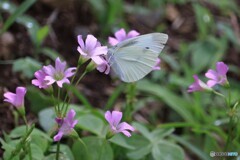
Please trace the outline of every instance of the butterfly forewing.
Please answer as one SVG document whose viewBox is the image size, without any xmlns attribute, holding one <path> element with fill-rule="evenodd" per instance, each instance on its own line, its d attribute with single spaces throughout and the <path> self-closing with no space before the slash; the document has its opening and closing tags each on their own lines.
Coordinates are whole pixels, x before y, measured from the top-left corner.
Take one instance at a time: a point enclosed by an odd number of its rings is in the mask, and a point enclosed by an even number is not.
<svg viewBox="0 0 240 160">
<path fill-rule="evenodd" d="M 111 67 L 114 71 L 121 79 L 122 80 L 126 82 L 133 82 L 138 80 L 142 78 L 152 71 L 152 68 L 156 65 L 156 61 L 159 54 L 162 50 L 168 38 L 169 37 L 165 34 L 159 33 L 151 33 L 153 34 L 148 34 L 132 38 L 119 43 L 112 49 L 108 56 L 112 58 L 108 59 L 110 60 Z"/>
</svg>

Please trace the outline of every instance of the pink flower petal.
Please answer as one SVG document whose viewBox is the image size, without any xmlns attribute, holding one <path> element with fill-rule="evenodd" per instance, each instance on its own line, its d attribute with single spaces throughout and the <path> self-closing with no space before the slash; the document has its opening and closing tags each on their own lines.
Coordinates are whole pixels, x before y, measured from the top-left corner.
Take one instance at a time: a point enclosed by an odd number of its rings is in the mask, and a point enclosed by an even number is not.
<svg viewBox="0 0 240 160">
<path fill-rule="evenodd" d="M 71 125 L 71 128 L 75 128 L 74 127 L 78 122 L 78 120 L 74 120 Z"/>
<path fill-rule="evenodd" d="M 5 102 L 9 102 L 9 103 L 13 104 L 16 98 L 16 94 L 15 94 L 11 92 L 7 92 L 3 94 L 5 95 L 3 96 L 7 99 L 4 99 Z"/>
<path fill-rule="evenodd" d="M 138 32 L 134 30 L 130 31 L 127 35 L 128 38 L 136 37 L 136 36 L 140 35 L 139 32 Z"/>
<path fill-rule="evenodd" d="M 43 79 L 45 80 L 47 85 L 50 85 L 54 83 L 55 82 L 57 81 L 52 77 L 51 76 L 47 76 Z"/>
<path fill-rule="evenodd" d="M 111 127 L 113 125 L 113 121 L 111 112 L 109 111 L 108 110 L 105 114 L 105 118 L 108 122 L 110 125 Z"/>
<path fill-rule="evenodd" d="M 66 62 L 61 62 L 60 58 L 58 57 L 55 61 L 55 68 L 56 72 L 60 72 L 63 73 L 66 67 Z"/>
<path fill-rule="evenodd" d="M 66 78 L 73 76 L 75 74 L 76 68 L 77 67 L 70 67 L 72 68 L 68 68 L 64 73 L 65 77 L 68 77 Z"/>
<path fill-rule="evenodd" d="M 125 136 L 130 137 L 131 137 L 131 135 L 129 131 L 123 130 L 125 131 L 121 131 Z"/>
<path fill-rule="evenodd" d="M 92 56 L 106 55 L 108 51 L 108 48 L 105 46 L 100 46 L 102 47 L 98 47 L 93 50 L 93 52 Z"/>
<path fill-rule="evenodd" d="M 115 36 L 118 41 L 122 41 L 126 39 L 126 32 L 123 28 L 121 29 L 116 32 L 115 31 Z"/>
<path fill-rule="evenodd" d="M 110 72 L 110 66 L 107 62 L 103 62 L 103 63 L 97 66 L 97 70 L 100 72 L 104 72 L 104 74 L 109 74 Z"/>
<path fill-rule="evenodd" d="M 122 112 L 116 111 L 112 111 L 112 117 L 113 125 L 116 127 L 118 125 L 122 118 Z"/>
<path fill-rule="evenodd" d="M 217 72 L 221 75 L 224 76 L 226 76 L 226 74 L 228 71 L 228 66 L 222 62 L 217 62 L 216 67 Z"/>
<path fill-rule="evenodd" d="M 63 132 L 61 131 L 59 131 L 57 135 L 54 136 L 54 141 L 60 141 L 63 135 Z"/>
<path fill-rule="evenodd" d="M 207 82 L 207 86 L 211 88 L 212 87 L 216 85 L 217 83 L 217 81 L 213 80 L 208 80 Z"/>
<path fill-rule="evenodd" d="M 103 57 L 102 59 L 100 56 L 95 56 L 93 57 L 92 58 L 93 62 L 97 64 L 97 66 L 102 64 L 103 63 L 104 63 Z"/>
<path fill-rule="evenodd" d="M 210 79 L 216 80 L 217 82 L 218 78 L 218 73 L 215 71 L 211 69 L 210 68 L 207 72 L 206 74 L 205 72 L 205 76 Z"/>
<path fill-rule="evenodd" d="M 116 38 L 110 37 L 108 39 L 108 43 L 112 46 L 114 46 L 118 44 L 119 42 Z"/>
<path fill-rule="evenodd" d="M 91 53 L 93 49 L 94 49 L 97 44 L 97 39 L 92 35 L 88 35 L 86 39 L 86 51 L 87 49 L 89 53 Z"/>
<path fill-rule="evenodd" d="M 123 132 L 121 131 L 127 130 L 134 131 L 134 128 L 132 126 L 125 122 L 123 122 L 119 124 L 117 129 L 119 132 Z"/>
<path fill-rule="evenodd" d="M 200 91 L 204 89 L 200 86 L 199 81 L 200 81 L 197 75 L 193 75 L 193 77 L 195 81 L 194 83 L 189 86 L 188 91 L 189 92 Z"/>
<path fill-rule="evenodd" d="M 72 121 L 74 118 L 76 114 L 76 112 L 72 109 L 71 108 L 68 112 L 66 117 L 67 119 Z"/>
<path fill-rule="evenodd" d="M 155 66 L 154 65 L 153 70 L 160 70 L 160 66 L 159 66 L 161 62 L 160 58 L 157 58 Z"/>
<path fill-rule="evenodd" d="M 70 84 L 70 82 L 67 78 L 63 78 L 62 80 L 56 82 L 59 87 L 62 88 L 62 85 L 65 83 Z"/>
<path fill-rule="evenodd" d="M 83 51 L 83 49 L 78 46 L 78 48 L 77 49 L 80 54 L 86 57 L 88 54 Z"/>
<path fill-rule="evenodd" d="M 54 76 L 55 72 L 56 72 L 55 68 L 51 65 L 47 65 L 49 66 L 43 66 L 43 70 L 46 74 L 50 76 Z"/>
<path fill-rule="evenodd" d="M 32 82 L 32 84 L 38 87 L 38 85 L 40 89 L 41 87 L 41 83 L 38 81 L 40 80 L 34 79 L 30 82 Z"/>
<path fill-rule="evenodd" d="M 15 101 L 16 107 L 19 107 L 24 106 L 24 99 L 26 92 L 27 91 L 25 87 L 17 87 L 16 92 L 16 100 Z"/>
<path fill-rule="evenodd" d="M 81 48 L 84 49 L 85 49 L 84 40 L 83 42 L 82 35 L 78 35 L 77 40 L 78 38 L 78 42 Z"/>
</svg>

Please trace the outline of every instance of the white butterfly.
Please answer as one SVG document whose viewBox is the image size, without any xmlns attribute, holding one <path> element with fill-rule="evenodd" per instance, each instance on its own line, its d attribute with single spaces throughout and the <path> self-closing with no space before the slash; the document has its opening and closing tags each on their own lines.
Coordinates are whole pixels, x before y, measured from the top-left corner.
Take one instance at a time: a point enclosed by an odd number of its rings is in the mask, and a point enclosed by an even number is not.
<svg viewBox="0 0 240 160">
<path fill-rule="evenodd" d="M 151 72 L 156 63 L 158 56 L 164 47 L 168 39 L 168 35 L 167 34 L 159 33 L 150 33 L 152 34 L 147 34 L 131 38 L 123 41 L 119 43 L 113 47 L 109 49 L 107 56 L 108 58 L 108 62 L 113 70 L 122 81 L 127 82 L 133 82 L 141 79 Z"/>
</svg>

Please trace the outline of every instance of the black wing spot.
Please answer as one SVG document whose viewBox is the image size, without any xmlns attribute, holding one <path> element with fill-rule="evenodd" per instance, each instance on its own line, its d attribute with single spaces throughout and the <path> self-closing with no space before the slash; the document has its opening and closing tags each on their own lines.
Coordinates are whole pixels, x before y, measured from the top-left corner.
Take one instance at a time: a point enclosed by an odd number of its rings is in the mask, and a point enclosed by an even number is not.
<svg viewBox="0 0 240 160">
<path fill-rule="evenodd" d="M 145 49 L 151 49 L 149 47 L 145 47 Z"/>
</svg>

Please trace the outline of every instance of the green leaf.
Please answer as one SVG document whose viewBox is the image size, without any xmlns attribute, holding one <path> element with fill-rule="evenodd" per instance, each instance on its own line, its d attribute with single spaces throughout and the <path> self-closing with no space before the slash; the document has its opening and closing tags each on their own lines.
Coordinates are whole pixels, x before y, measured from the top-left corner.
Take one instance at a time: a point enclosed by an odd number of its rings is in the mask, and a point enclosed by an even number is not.
<svg viewBox="0 0 240 160">
<path fill-rule="evenodd" d="M 209 33 L 212 26 L 214 26 L 213 19 L 213 18 L 210 12 L 207 8 L 202 6 L 197 3 L 193 3 L 193 5 L 194 11 L 196 15 L 197 25 L 199 32 L 198 31 L 199 35 L 198 35 L 201 39 L 205 39 L 208 35 L 208 33 Z"/>
<path fill-rule="evenodd" d="M 53 48 L 43 47 L 45 48 L 41 48 L 40 52 L 42 52 L 42 53 L 50 58 L 55 61 L 56 58 L 59 57 L 61 58 L 59 59 L 62 59 L 59 53 L 52 49 Z"/>
<path fill-rule="evenodd" d="M 136 159 L 140 159 L 144 157 L 150 153 L 152 148 L 152 145 L 150 144 L 145 146 L 144 146 L 137 149 L 128 153 L 127 154 L 128 157 L 135 160 Z"/>
<path fill-rule="evenodd" d="M 0 34 L 4 32 L 13 24 L 15 20 L 25 12 L 27 11 L 27 9 L 31 7 L 36 1 L 37 0 L 26 0 L 18 7 L 17 8 L 12 15 L 8 18 L 4 24 L 2 29 L 0 33 Z"/>
<path fill-rule="evenodd" d="M 37 114 L 39 111 L 50 106 L 53 106 L 54 104 L 53 100 L 52 100 L 51 96 L 48 96 L 42 93 L 40 89 L 34 86 L 30 86 L 26 88 L 28 89 L 28 91 L 26 95 L 27 99 L 30 101 L 30 105 L 31 111 L 32 111 Z"/>
<path fill-rule="evenodd" d="M 131 149 L 135 149 L 135 147 L 131 145 L 127 142 L 127 137 L 122 135 L 123 134 L 117 134 L 113 136 L 109 141 L 115 144 L 125 148 L 133 150 Z"/>
<path fill-rule="evenodd" d="M 151 141 L 152 137 L 151 138 L 151 134 L 147 128 L 143 125 L 139 123 L 135 122 L 133 123 L 133 127 L 137 130 L 146 138 L 150 141 Z"/>
<path fill-rule="evenodd" d="M 55 160 L 56 158 L 56 154 L 54 153 L 55 154 L 51 154 L 45 157 L 43 160 Z M 72 160 L 69 158 L 65 155 L 60 153 L 59 156 L 59 160 Z"/>
<path fill-rule="evenodd" d="M 137 134 L 133 134 L 131 137 L 126 139 L 127 143 L 131 145 L 132 146 L 134 146 L 134 148 L 137 148 L 133 151 L 129 151 L 127 154 L 128 157 L 134 159 L 140 159 L 149 154 L 151 151 L 152 143 L 151 145 L 150 141 L 141 135 Z"/>
<path fill-rule="evenodd" d="M 48 132 L 52 130 L 56 124 L 55 120 L 56 114 L 55 115 L 54 107 L 49 107 L 51 108 L 46 108 L 40 111 L 38 114 L 39 121 L 40 125 L 44 130 L 44 131 Z M 83 107 L 79 106 L 79 105 L 70 104 L 68 105 L 69 109 L 74 109 L 76 112 L 76 118 L 80 113 L 84 112 Z M 61 104 L 60 105 L 61 107 Z"/>
<path fill-rule="evenodd" d="M 208 156 L 210 155 L 208 155 L 199 148 L 196 146 L 192 144 L 183 138 L 175 135 L 171 135 L 171 139 L 172 138 L 178 142 L 192 152 L 197 155 L 200 159 L 205 160 L 210 160 L 213 159 Z"/>
<path fill-rule="evenodd" d="M 44 137 L 37 135 L 32 135 L 31 138 L 31 144 L 35 144 L 36 145 L 40 148 L 42 152 L 45 152 L 46 151 L 48 147 L 49 141 L 44 138 Z M 39 143 L 40 142 L 42 143 Z"/>
<path fill-rule="evenodd" d="M 175 94 L 165 87 L 157 84 L 151 83 L 148 81 L 146 81 L 142 80 L 137 83 L 137 89 L 139 90 L 155 96 L 163 101 L 170 107 L 174 110 L 184 119 L 188 122 L 194 122 L 195 120 L 189 110 L 192 106 L 192 104 Z"/>
<path fill-rule="evenodd" d="M 48 26 L 44 26 L 40 28 L 37 32 L 37 37 L 36 35 L 37 40 L 36 38 L 37 42 L 37 46 L 40 47 L 42 44 L 47 35 L 48 35 L 49 31 L 49 27 Z"/>
<path fill-rule="evenodd" d="M 32 144 L 31 142 L 31 146 L 30 144 L 31 147 L 32 157 L 34 160 L 42 160 L 44 157 L 44 153 L 42 149 L 36 144 Z M 28 157 L 27 154 L 26 157 Z"/>
<path fill-rule="evenodd" d="M 24 125 L 25 126 L 20 126 L 16 128 L 13 129 L 9 135 L 11 138 L 18 138 L 24 135 L 25 135 L 26 131 L 26 126 Z M 36 128 L 34 128 L 33 132 L 32 130 L 31 136 L 33 135 L 40 136 L 51 142 L 52 140 L 47 134 Z"/>
<path fill-rule="evenodd" d="M 90 159 L 93 160 L 113 160 L 113 152 L 111 147 L 108 142 L 104 139 L 92 136 L 88 137 L 86 137 L 82 139 L 87 146 L 87 148 L 90 154 Z M 80 142 L 76 141 L 73 145 L 72 150 L 73 154 L 75 158 L 75 159 L 79 159 L 79 157 L 87 157 L 86 154 L 85 149 L 84 151 L 83 146 Z"/>
<path fill-rule="evenodd" d="M 151 137 L 151 142 L 155 143 L 156 141 L 160 140 L 165 137 L 168 136 L 173 133 L 174 129 L 172 128 L 159 128 L 155 129 L 152 133 L 151 131 L 151 135 L 152 139 Z"/>
<path fill-rule="evenodd" d="M 89 131 L 99 136 L 102 136 L 102 132 L 104 131 L 104 121 L 103 123 L 102 119 L 98 118 L 98 117 L 91 114 L 84 114 L 86 115 L 81 115 L 77 117 L 78 122 L 77 127 L 80 127 L 81 129 Z"/>
<path fill-rule="evenodd" d="M 33 77 L 35 72 L 40 69 L 42 65 L 41 64 L 41 63 L 32 58 L 28 57 L 24 58 L 21 58 L 14 61 L 13 66 L 13 71 L 16 72 L 20 71 L 21 72 L 28 78 L 32 78 Z"/>
<path fill-rule="evenodd" d="M 152 151 L 152 155 L 154 159 L 155 160 L 182 160 L 186 159 L 184 157 L 184 152 L 181 147 L 180 147 L 176 145 L 163 140 L 159 142 L 153 146 Z"/>
<path fill-rule="evenodd" d="M 233 28 L 229 25 L 231 24 L 226 23 L 222 23 L 220 21 L 217 25 L 217 27 L 222 33 L 223 34 L 227 37 L 229 41 L 230 41 L 235 45 L 238 50 L 240 49 L 240 47 L 237 35 L 235 34 Z"/>
<path fill-rule="evenodd" d="M 63 158 L 62 160 L 75 160 L 72 152 L 70 148 L 69 147 L 69 146 L 62 144 L 60 144 L 60 157 L 64 157 Z M 55 145 L 51 147 L 50 150 L 52 152 L 56 152 L 57 150 L 57 145 Z M 55 155 L 54 153 L 55 157 L 53 155 L 49 156 L 53 158 L 52 160 L 56 158 L 56 153 Z"/>
<path fill-rule="evenodd" d="M 47 108 L 40 111 L 38 115 L 40 125 L 44 130 L 44 131 L 48 132 L 56 125 L 55 118 L 56 117 L 55 113 L 54 108 L 50 107 L 52 108 Z"/>
</svg>

